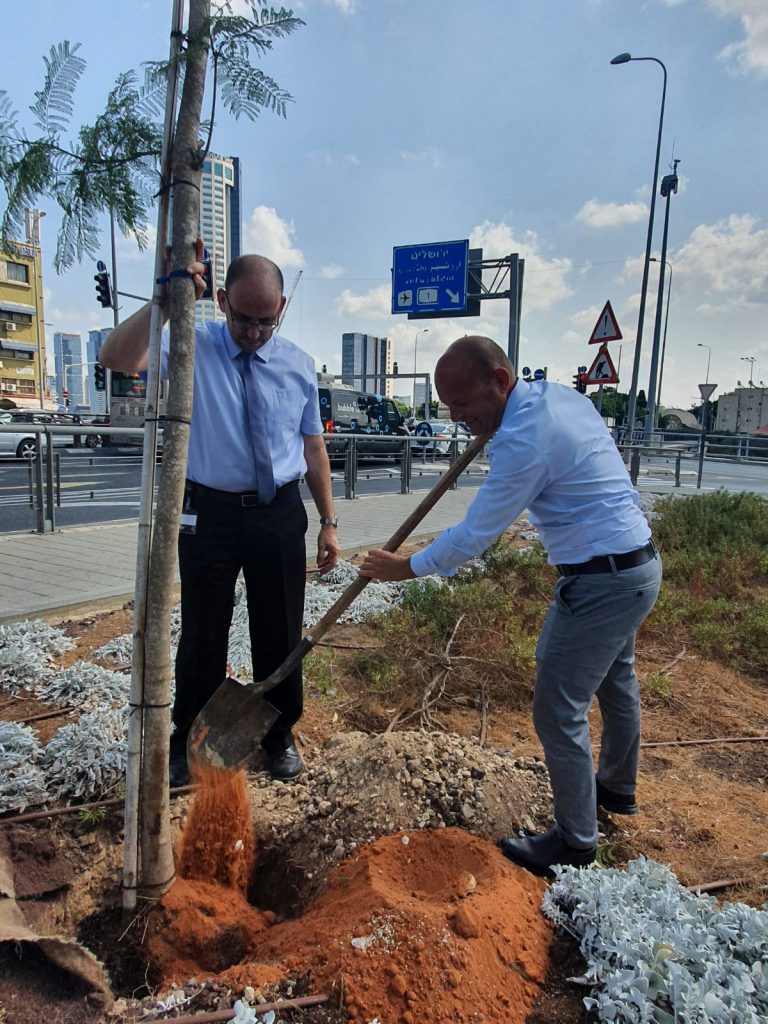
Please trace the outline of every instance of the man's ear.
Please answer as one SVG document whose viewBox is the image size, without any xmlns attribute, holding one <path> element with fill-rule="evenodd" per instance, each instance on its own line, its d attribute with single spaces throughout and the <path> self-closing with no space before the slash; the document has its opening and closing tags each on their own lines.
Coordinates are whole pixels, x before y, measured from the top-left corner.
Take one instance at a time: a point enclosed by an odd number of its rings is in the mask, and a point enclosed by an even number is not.
<svg viewBox="0 0 768 1024">
<path fill-rule="evenodd" d="M 502 393 L 508 394 L 514 382 L 514 377 L 506 367 L 501 366 L 494 369 L 492 377 L 493 381 Z"/>
<path fill-rule="evenodd" d="M 225 307 L 226 292 L 223 288 L 218 288 L 216 294 L 217 301 L 219 307 L 222 312 L 226 312 Z"/>
</svg>

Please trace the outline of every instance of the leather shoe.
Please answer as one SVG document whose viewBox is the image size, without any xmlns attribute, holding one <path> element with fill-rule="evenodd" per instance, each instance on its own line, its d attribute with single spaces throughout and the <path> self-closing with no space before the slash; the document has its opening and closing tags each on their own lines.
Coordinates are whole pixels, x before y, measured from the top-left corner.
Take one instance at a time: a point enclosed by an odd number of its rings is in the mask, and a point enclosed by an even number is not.
<svg viewBox="0 0 768 1024">
<path fill-rule="evenodd" d="M 600 782 L 596 780 L 596 802 L 598 807 L 612 814 L 627 815 L 634 815 L 638 813 L 638 806 L 636 802 L 635 794 L 618 794 L 611 791 L 602 786 Z"/>
<path fill-rule="evenodd" d="M 169 759 L 169 782 L 170 788 L 175 788 L 190 785 L 190 773 L 188 764 L 186 754 L 182 752 L 171 752 Z"/>
<path fill-rule="evenodd" d="M 297 778 L 303 770 L 303 762 L 301 756 L 294 743 L 290 743 L 287 747 L 281 750 L 267 753 L 267 770 L 274 781 L 291 781 Z"/>
<path fill-rule="evenodd" d="M 498 844 L 503 854 L 516 864 L 537 875 L 550 877 L 554 875 L 553 866 L 558 864 L 579 867 L 591 864 L 596 858 L 596 847 L 585 849 L 576 849 L 563 840 L 555 828 L 543 834 L 501 839 Z"/>
</svg>

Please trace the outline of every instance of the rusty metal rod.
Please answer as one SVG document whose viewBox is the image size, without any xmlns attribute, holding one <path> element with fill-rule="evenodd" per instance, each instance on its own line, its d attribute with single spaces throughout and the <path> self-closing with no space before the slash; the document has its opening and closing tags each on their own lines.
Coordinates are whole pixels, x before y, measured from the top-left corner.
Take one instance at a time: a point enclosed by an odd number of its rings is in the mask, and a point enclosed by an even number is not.
<svg viewBox="0 0 768 1024">
<path fill-rule="evenodd" d="M 667 746 L 690 745 L 725 743 L 757 742 L 768 741 L 768 735 L 752 736 L 729 737 L 665 741 L 649 742 L 641 743 L 639 747 L 644 748 Z"/>
<path fill-rule="evenodd" d="M 124 797 L 119 797 L 78 805 L 71 805 L 64 807 L 25 813 L 20 815 L 0 819 L 0 825 L 21 823 L 48 817 L 53 817 L 76 813 L 82 811 L 125 804 Z M 187 794 L 195 791 L 197 787 L 193 785 L 173 788 L 169 791 L 171 796 L 178 796 Z"/>
<path fill-rule="evenodd" d="M 288 1000 L 279 1000 L 274 1002 L 251 1005 L 250 1009 L 259 1015 L 272 1011 L 276 1011 L 305 1008 L 329 1002 L 330 996 L 323 994 L 319 994 Z M 236 1015 L 234 1009 L 218 1011 L 172 1018 L 175 1024 L 210 1024 L 231 1019 Z"/>
<path fill-rule="evenodd" d="M 724 889 L 751 882 L 751 879 L 742 877 L 743 878 L 735 878 L 723 879 L 707 883 L 692 885 L 685 887 L 690 891 L 694 893 L 705 893 Z"/>
</svg>

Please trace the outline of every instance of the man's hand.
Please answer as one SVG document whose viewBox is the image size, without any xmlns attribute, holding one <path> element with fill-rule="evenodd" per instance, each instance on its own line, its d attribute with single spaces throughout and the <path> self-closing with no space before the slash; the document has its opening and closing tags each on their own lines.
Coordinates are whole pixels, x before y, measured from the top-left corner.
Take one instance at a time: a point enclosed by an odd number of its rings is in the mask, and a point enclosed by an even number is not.
<svg viewBox="0 0 768 1024">
<path fill-rule="evenodd" d="M 319 570 L 327 572 L 334 568 L 337 563 L 340 553 L 340 547 L 336 528 L 329 525 L 325 525 L 321 527 L 318 537 L 318 542 L 317 565 Z"/>
<path fill-rule="evenodd" d="M 409 557 L 396 554 L 379 549 L 375 549 L 368 552 L 359 569 L 359 575 L 383 581 L 393 582 L 413 579 L 417 576 L 411 569 Z"/>
<path fill-rule="evenodd" d="M 203 262 L 204 245 L 202 237 L 197 237 L 195 242 L 196 256 L 195 260 L 188 264 L 186 268 L 187 272 L 191 274 L 195 289 L 195 295 L 197 301 L 201 298 L 206 289 L 206 282 L 203 276 L 205 269 Z"/>
</svg>

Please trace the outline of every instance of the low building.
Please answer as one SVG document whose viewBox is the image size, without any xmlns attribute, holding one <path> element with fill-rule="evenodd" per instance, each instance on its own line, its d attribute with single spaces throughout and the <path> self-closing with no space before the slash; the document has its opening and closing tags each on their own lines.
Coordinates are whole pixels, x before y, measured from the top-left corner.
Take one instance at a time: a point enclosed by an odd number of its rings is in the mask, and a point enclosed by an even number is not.
<svg viewBox="0 0 768 1024">
<path fill-rule="evenodd" d="M 0 253 L 0 398 L 20 408 L 42 408 L 50 405 L 45 384 L 45 348 L 41 254 L 37 229 L 39 218 L 38 211 L 28 211 L 27 241 L 23 243 L 9 242 L 8 251 Z"/>
<path fill-rule="evenodd" d="M 718 400 L 715 432 L 723 432 L 747 434 L 756 432 L 762 427 L 768 424 L 768 387 L 737 387 L 733 392 L 721 395 Z"/>
</svg>

